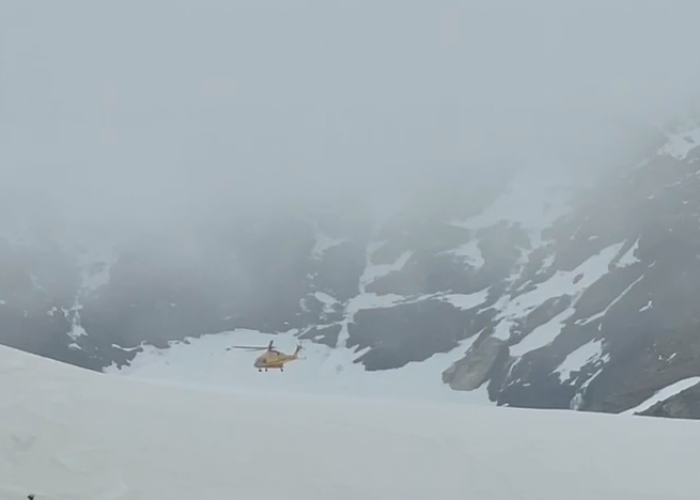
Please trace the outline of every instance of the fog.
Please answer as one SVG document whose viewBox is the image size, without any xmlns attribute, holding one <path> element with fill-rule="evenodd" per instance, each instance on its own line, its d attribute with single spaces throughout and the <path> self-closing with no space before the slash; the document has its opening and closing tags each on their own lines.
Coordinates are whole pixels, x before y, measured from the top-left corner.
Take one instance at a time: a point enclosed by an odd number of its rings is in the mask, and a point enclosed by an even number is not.
<svg viewBox="0 0 700 500">
<path fill-rule="evenodd" d="M 333 2 L 314 0 L 124 0 L 119 2 L 0 0 L 0 154 L 3 194 L 12 214 L 43 207 L 80 219 L 137 224 L 165 218 L 173 221 L 212 210 L 255 211 L 285 199 L 338 199 L 359 193 L 372 199 L 399 198 L 423 186 L 468 182 L 478 173 L 515 169 L 566 168 L 580 173 L 595 169 L 621 153 L 639 127 L 654 123 L 692 101 L 700 83 L 700 2 L 692 1 L 595 0 L 582 2 L 542 1 L 373 0 Z"/>
</svg>

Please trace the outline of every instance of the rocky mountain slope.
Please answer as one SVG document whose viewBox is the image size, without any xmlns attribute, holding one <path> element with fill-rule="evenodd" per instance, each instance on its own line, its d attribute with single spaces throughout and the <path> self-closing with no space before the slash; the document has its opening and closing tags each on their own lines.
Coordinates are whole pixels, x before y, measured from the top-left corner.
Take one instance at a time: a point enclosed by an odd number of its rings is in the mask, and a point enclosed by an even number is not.
<svg viewBox="0 0 700 500">
<path fill-rule="evenodd" d="M 584 188 L 552 173 L 513 177 L 508 183 L 486 182 L 414 202 L 380 225 L 362 205 L 339 205 L 333 210 L 290 210 L 283 216 L 241 216 L 172 234 L 151 233 L 113 241 L 111 233 L 98 231 L 77 238 L 50 220 L 30 231 L 7 225 L 0 243 L 0 341 L 7 345 L 97 370 L 128 365 L 147 343 L 167 350 L 173 341 L 239 329 L 293 334 L 310 342 L 353 352 L 353 362 L 368 371 L 397 370 L 447 352 L 459 354 L 442 368 L 442 382 L 457 392 L 485 388 L 495 405 L 616 412 L 633 409 L 667 386 L 700 375 L 700 314 L 697 307 L 700 285 L 700 129 L 692 117 L 666 128 L 650 139 L 641 161 L 611 170 L 597 184 Z M 695 384 L 644 411 L 652 415 L 700 418 Z"/>
</svg>

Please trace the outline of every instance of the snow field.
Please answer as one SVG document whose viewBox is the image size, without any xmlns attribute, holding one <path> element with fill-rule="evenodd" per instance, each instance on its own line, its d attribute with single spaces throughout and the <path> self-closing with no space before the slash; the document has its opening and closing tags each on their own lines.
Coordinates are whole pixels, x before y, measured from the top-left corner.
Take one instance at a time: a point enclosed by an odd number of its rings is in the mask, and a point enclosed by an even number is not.
<svg viewBox="0 0 700 500">
<path fill-rule="evenodd" d="M 441 379 L 442 371 L 461 358 L 478 336 L 473 336 L 456 349 L 447 354 L 437 354 L 420 363 L 411 363 L 399 369 L 368 373 L 361 365 L 352 362 L 362 353 L 349 349 L 337 347 L 333 348 L 308 341 L 302 343 L 301 359 L 288 363 L 283 374 L 278 372 L 259 373 L 252 365 L 255 358 L 262 353 L 229 348 L 235 345 L 247 345 L 265 346 L 273 339 L 277 349 L 292 353 L 298 341 L 292 331 L 282 334 L 267 334 L 252 330 L 236 330 L 231 332 L 208 335 L 182 343 L 173 343 L 167 350 L 145 345 L 144 351 L 135 357 L 131 364 L 120 369 L 114 366 L 107 369 L 106 373 L 145 379 L 168 381 L 205 389 L 212 388 L 224 392 L 251 390 L 279 393 L 284 392 L 312 394 L 341 395 L 376 399 L 421 400 L 448 403 L 463 403 L 490 404 L 485 386 L 473 392 L 452 391 Z"/>
<path fill-rule="evenodd" d="M 687 500 L 696 498 L 695 468 L 700 455 L 700 426 L 693 422 L 548 411 L 519 410 L 470 405 L 447 405 L 368 401 L 338 396 L 310 396 L 248 392 L 225 394 L 90 372 L 2 347 L 0 351 L 0 385 L 5 396 L 0 402 L 0 498 L 22 500 L 32 491 L 38 500 L 79 500 L 227 498 L 313 500 L 399 499 L 406 500 L 477 498 L 484 500 L 638 500 L 642 499 Z"/>
</svg>

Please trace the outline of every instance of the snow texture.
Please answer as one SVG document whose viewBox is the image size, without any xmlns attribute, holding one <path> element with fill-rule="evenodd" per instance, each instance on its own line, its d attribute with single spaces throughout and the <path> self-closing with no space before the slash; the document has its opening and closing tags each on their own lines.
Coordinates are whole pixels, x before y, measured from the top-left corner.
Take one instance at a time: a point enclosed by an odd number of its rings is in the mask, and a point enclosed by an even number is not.
<svg viewBox="0 0 700 500">
<path fill-rule="evenodd" d="M 203 390 L 94 373 L 0 346 L 0 410 L 0 499 L 23 500 L 31 493 L 39 500 L 121 500 L 217 498 L 276 499 L 282 495 L 292 500 L 437 499 L 638 500 L 642 498 L 672 500 L 697 499 L 696 465 L 700 459 L 700 431 L 694 422 L 675 421 L 578 413 L 409 402 L 381 402 L 356 398 L 242 391 Z M 279 382 L 288 374 L 261 375 Z"/>
<path fill-rule="evenodd" d="M 603 358 L 602 340 L 594 340 L 582 346 L 569 354 L 562 363 L 555 371 L 559 376 L 560 382 L 564 383 L 571 379 L 572 374 L 579 371 L 589 363 L 593 363 Z"/>
</svg>

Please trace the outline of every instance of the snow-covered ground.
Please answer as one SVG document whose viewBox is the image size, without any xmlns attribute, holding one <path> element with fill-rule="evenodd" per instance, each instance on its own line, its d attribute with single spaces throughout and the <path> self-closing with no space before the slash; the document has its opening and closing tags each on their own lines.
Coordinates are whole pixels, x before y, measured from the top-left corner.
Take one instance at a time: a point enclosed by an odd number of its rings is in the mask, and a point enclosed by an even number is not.
<svg viewBox="0 0 700 500">
<path fill-rule="evenodd" d="M 442 382 L 441 373 L 462 357 L 477 336 L 472 337 L 459 348 L 447 354 L 438 354 L 421 363 L 411 363 L 399 369 L 367 373 L 361 365 L 352 362 L 361 354 L 345 348 L 333 348 L 308 341 L 302 343 L 301 359 L 288 363 L 283 373 L 276 371 L 259 373 L 253 366 L 253 360 L 263 352 L 227 348 L 234 346 L 265 346 L 274 339 L 275 347 L 284 352 L 293 353 L 298 341 L 292 332 L 272 335 L 250 330 L 236 330 L 231 332 L 203 336 L 183 343 L 173 343 L 166 350 L 145 345 L 143 353 L 139 353 L 130 365 L 118 369 L 114 366 L 106 369 L 107 373 L 147 379 L 154 379 L 223 391 L 252 389 L 261 391 L 348 395 L 367 398 L 465 403 L 489 404 L 485 385 L 473 392 L 455 392 Z"/>
<path fill-rule="evenodd" d="M 482 500 L 636 500 L 645 499 L 686 500 L 697 499 L 696 465 L 700 457 L 700 428 L 696 422 L 564 412 L 507 409 L 473 405 L 449 405 L 362 400 L 349 397 L 251 392 L 228 394 L 95 373 L 2 347 L 0 353 L 0 497 L 4 500 L 22 500 L 31 492 L 40 500 L 100 500 L 224 498 L 325 500 L 390 499 L 409 500 L 475 498 Z"/>
</svg>

